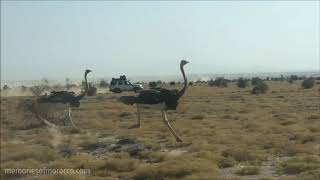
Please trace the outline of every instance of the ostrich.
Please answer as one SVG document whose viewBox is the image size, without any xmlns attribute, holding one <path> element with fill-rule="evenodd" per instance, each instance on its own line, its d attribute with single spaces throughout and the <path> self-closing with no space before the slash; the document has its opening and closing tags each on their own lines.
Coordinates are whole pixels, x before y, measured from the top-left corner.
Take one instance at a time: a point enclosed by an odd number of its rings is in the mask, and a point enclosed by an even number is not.
<svg viewBox="0 0 320 180">
<path fill-rule="evenodd" d="M 124 103 L 128 105 L 131 105 L 136 104 L 137 110 L 137 124 L 132 126 L 131 128 L 140 128 L 140 108 L 147 107 L 161 111 L 164 123 L 169 129 L 178 142 L 182 142 L 182 141 L 174 130 L 172 126 L 168 120 L 166 114 L 166 110 L 176 110 L 176 109 L 178 105 L 178 100 L 182 97 L 186 90 L 188 84 L 183 67 L 189 62 L 185 60 L 181 60 L 180 64 L 180 68 L 184 81 L 184 87 L 179 91 L 175 89 L 174 90 L 170 90 L 161 88 L 157 88 L 146 90 L 144 90 L 140 91 L 138 96 L 122 96 L 119 100 Z"/>
<path fill-rule="evenodd" d="M 84 74 L 85 84 L 86 84 L 85 91 L 78 95 L 77 96 L 74 92 L 64 91 L 53 91 L 48 95 L 44 95 L 38 98 L 37 101 L 39 104 L 50 103 L 59 103 L 66 104 L 68 107 L 68 112 L 69 110 L 68 116 L 71 123 L 74 128 L 75 126 L 71 118 L 71 107 L 78 107 L 80 106 L 80 102 L 79 101 L 87 94 L 89 87 L 87 80 L 87 74 L 93 71 L 87 69 Z"/>
</svg>

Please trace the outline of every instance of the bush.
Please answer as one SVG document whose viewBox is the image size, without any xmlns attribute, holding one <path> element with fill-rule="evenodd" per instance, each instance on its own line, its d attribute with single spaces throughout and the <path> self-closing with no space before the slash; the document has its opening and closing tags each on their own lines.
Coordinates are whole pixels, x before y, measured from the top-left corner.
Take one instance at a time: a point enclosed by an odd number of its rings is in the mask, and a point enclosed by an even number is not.
<svg viewBox="0 0 320 180">
<path fill-rule="evenodd" d="M 243 78 L 239 78 L 238 81 L 237 86 L 240 88 L 246 88 L 247 84 L 248 84 L 248 80 Z"/>
<path fill-rule="evenodd" d="M 30 89 L 31 93 L 35 96 L 39 96 L 48 88 L 42 85 L 38 85 L 40 86 L 32 86 Z"/>
<path fill-rule="evenodd" d="M 190 86 L 192 86 L 193 85 L 193 81 L 191 81 L 187 84 Z"/>
<path fill-rule="evenodd" d="M 43 86 L 41 87 L 45 89 L 43 90 L 50 90 L 50 88 L 49 81 L 45 78 L 41 80 L 41 85 L 39 86 Z"/>
<path fill-rule="evenodd" d="M 177 84 L 174 82 L 176 81 L 172 81 L 168 84 L 173 85 Z"/>
<path fill-rule="evenodd" d="M 227 87 L 228 83 L 228 80 L 222 77 L 218 77 L 214 80 L 211 79 L 208 83 L 209 86 L 225 87 Z"/>
<path fill-rule="evenodd" d="M 309 79 L 305 79 L 302 83 L 302 87 L 306 89 L 312 88 L 314 86 L 315 82 L 314 78 L 307 78 Z"/>
<path fill-rule="evenodd" d="M 254 94 L 262 94 L 267 92 L 268 88 L 268 86 L 265 82 L 261 81 L 260 82 L 256 84 L 254 88 L 253 88 L 251 93 Z"/>
<path fill-rule="evenodd" d="M 69 78 L 67 78 L 65 79 L 66 85 L 65 86 L 68 91 L 71 87 L 71 83 L 70 85 L 71 81 Z"/>
<path fill-rule="evenodd" d="M 92 86 L 92 82 L 91 84 L 90 82 L 87 94 L 87 96 L 96 96 L 97 92 L 97 88 L 93 85 Z"/>
<path fill-rule="evenodd" d="M 101 80 L 99 84 L 99 87 L 104 88 L 104 87 L 108 87 L 109 85 L 106 80 Z"/>
<path fill-rule="evenodd" d="M 157 82 L 153 81 L 152 81 L 148 83 L 149 87 L 152 88 L 156 87 L 157 86 Z"/>
<path fill-rule="evenodd" d="M 252 85 L 256 85 L 264 81 L 258 77 L 255 77 L 251 79 L 251 83 Z"/>
<path fill-rule="evenodd" d="M 290 83 L 292 83 L 297 80 L 298 80 L 298 76 L 296 75 L 290 75 L 292 76 L 288 77 L 287 81 Z"/>
<path fill-rule="evenodd" d="M 8 85 L 4 85 L 3 88 L 4 92 L 6 90 L 9 90 L 10 89 Z"/>
<path fill-rule="evenodd" d="M 160 80 L 159 80 L 155 83 L 158 85 L 164 84 L 165 83 Z"/>
</svg>

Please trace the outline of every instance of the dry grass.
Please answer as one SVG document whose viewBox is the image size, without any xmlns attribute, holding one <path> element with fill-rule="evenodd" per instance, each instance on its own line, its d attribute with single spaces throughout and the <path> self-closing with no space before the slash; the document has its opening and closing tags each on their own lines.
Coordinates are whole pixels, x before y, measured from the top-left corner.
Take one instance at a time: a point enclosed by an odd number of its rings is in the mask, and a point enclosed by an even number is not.
<svg viewBox="0 0 320 180">
<path fill-rule="evenodd" d="M 317 171 L 320 172 L 320 157 L 318 156 L 304 156 L 302 157 L 297 157 L 291 158 L 285 161 L 280 164 L 280 171 L 285 173 L 288 174 L 298 174 L 302 173 L 315 172 Z"/>
<path fill-rule="evenodd" d="M 255 175 L 259 174 L 260 170 L 259 167 L 255 166 L 250 165 L 252 166 L 247 166 L 241 167 L 237 172 L 236 170 L 236 174 L 244 176 L 242 175 Z"/>
<path fill-rule="evenodd" d="M 311 89 L 302 89 L 297 82 L 291 84 L 284 82 L 267 82 L 270 90 L 265 94 L 253 96 L 250 92 L 251 87 L 239 90 L 234 83 L 225 88 L 209 87 L 199 84 L 195 84 L 188 89 L 185 95 L 180 101 L 177 111 L 168 111 L 168 118 L 184 141 L 178 144 L 163 123 L 160 112 L 146 109 L 142 111 L 142 127 L 138 129 L 127 129 L 136 122 L 136 108 L 122 104 L 116 100 L 118 96 L 132 93 L 112 94 L 100 94 L 96 97 L 88 97 L 81 101 L 81 106 L 72 112 L 73 121 L 81 130 L 76 130 L 69 127 L 60 126 L 61 136 L 57 146 L 53 146 L 51 141 L 55 136 L 44 126 L 28 126 L 32 120 L 32 116 L 21 112 L 16 106 L 22 101 L 33 97 L 1 97 L 1 168 L 33 167 L 62 168 L 91 168 L 91 175 L 85 179 L 122 179 L 126 178 L 137 179 L 223 179 L 232 172 L 233 179 L 246 179 L 257 176 L 257 179 L 271 179 L 281 175 L 285 179 L 305 177 L 311 179 L 320 179 L 318 161 L 313 161 L 306 157 L 319 157 L 320 153 L 319 83 Z M 113 146 L 120 139 L 132 139 L 137 143 L 143 145 L 144 149 L 136 155 L 131 155 L 121 150 L 109 152 L 103 150 Z M 279 170 L 265 175 L 262 170 L 265 163 L 278 158 L 291 158 L 288 160 L 274 163 L 274 168 Z M 50 175 L 47 179 L 84 179 L 84 175 Z M 240 166 L 245 166 L 237 172 L 227 170 L 228 174 L 223 174 L 224 170 L 235 168 Z M 70 150 L 70 155 L 61 152 L 65 149 Z M 1 176 L 5 178 L 10 177 L 4 174 L 2 169 Z M 34 179 L 44 179 L 40 177 L 27 176 Z M 176 85 L 169 88 L 180 87 Z"/>
</svg>

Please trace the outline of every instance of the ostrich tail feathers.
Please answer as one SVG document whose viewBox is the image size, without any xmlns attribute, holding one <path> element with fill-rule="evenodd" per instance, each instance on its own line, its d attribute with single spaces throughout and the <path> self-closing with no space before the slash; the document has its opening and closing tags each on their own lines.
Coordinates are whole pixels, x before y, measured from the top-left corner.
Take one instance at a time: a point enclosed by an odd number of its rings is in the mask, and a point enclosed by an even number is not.
<svg viewBox="0 0 320 180">
<path fill-rule="evenodd" d="M 136 103 L 137 103 L 138 99 L 137 97 L 133 96 L 123 96 L 119 98 L 119 101 L 123 102 L 123 103 L 128 105 L 132 105 Z"/>
</svg>

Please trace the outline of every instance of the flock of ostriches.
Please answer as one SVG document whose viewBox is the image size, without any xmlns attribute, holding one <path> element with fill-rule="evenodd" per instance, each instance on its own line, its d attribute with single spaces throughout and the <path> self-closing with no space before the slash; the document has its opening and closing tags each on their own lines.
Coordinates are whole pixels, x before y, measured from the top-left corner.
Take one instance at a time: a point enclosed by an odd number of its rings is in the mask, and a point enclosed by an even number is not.
<svg viewBox="0 0 320 180">
<path fill-rule="evenodd" d="M 182 142 L 181 138 L 177 134 L 172 127 L 172 126 L 168 120 L 166 114 L 166 110 L 176 110 L 179 102 L 178 102 L 185 92 L 188 84 L 186 76 L 183 67 L 189 62 L 185 60 L 181 60 L 180 64 L 180 68 L 184 81 L 184 87 L 180 91 L 175 89 L 174 90 L 170 90 L 162 88 L 156 88 L 152 89 L 142 90 L 138 92 L 137 96 L 123 96 L 119 98 L 120 101 L 128 105 L 136 105 L 137 109 L 137 123 L 130 128 L 140 128 L 140 109 L 146 107 L 152 108 L 153 109 L 160 110 L 162 114 L 164 123 L 169 129 L 178 142 Z M 65 91 L 53 91 L 48 95 L 40 96 L 37 100 L 38 104 L 47 103 L 61 103 L 69 105 L 69 119 L 73 125 L 71 118 L 71 107 L 80 107 L 80 100 L 87 94 L 89 87 L 87 80 L 87 74 L 93 71 L 87 69 L 84 74 L 84 77 L 86 85 L 85 91 L 78 95 L 73 92 Z"/>
</svg>

